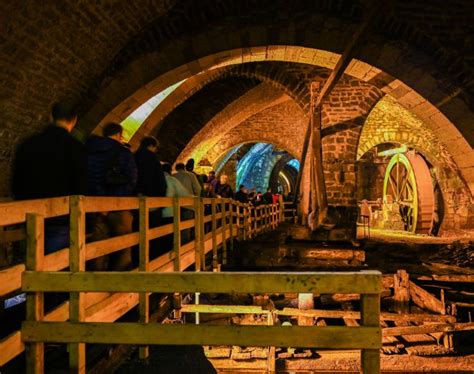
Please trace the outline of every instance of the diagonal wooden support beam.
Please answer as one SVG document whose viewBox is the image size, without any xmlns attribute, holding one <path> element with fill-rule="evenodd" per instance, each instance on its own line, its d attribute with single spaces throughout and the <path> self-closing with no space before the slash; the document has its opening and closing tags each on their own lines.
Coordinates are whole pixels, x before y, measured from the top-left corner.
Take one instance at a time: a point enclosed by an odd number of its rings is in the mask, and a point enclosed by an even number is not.
<svg viewBox="0 0 474 374">
<path fill-rule="evenodd" d="M 381 8 L 383 2 L 381 1 L 374 0 L 369 7 L 369 9 L 363 21 L 352 36 L 346 47 L 320 92 L 314 105 L 310 109 L 309 119 L 303 144 L 301 160 L 300 161 L 300 167 L 295 186 L 295 194 L 294 203 L 297 204 L 298 193 L 300 186 L 311 135 L 311 123 L 313 115 L 313 112 L 321 110 L 322 103 L 330 94 L 349 64 L 352 60 L 353 56 L 361 44 L 364 39 L 363 37 L 364 33 L 370 25 Z M 317 166 L 322 168 L 322 164 Z M 325 193 L 325 191 L 320 191 L 320 193 Z"/>
</svg>

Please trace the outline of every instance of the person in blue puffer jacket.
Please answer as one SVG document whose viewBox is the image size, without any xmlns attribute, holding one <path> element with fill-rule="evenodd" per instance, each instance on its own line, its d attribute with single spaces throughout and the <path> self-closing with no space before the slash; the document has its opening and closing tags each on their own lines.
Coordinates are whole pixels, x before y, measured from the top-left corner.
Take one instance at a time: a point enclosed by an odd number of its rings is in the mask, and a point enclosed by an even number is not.
<svg viewBox="0 0 474 374">
<path fill-rule="evenodd" d="M 121 125 L 116 123 L 109 123 L 103 127 L 103 136 L 93 136 L 86 142 L 88 177 L 88 194 L 94 196 L 133 196 L 136 188 L 137 176 L 137 169 L 133 155 L 123 142 L 123 129 Z M 116 211 L 95 214 L 88 219 L 88 224 L 90 232 L 89 241 L 101 240 L 113 236 L 121 236 L 132 232 L 133 226 L 133 214 L 129 211 Z M 130 270 L 132 266 L 132 252 L 130 247 L 118 252 L 93 260 L 87 265 L 90 270 L 114 270 L 119 271 Z"/>
<path fill-rule="evenodd" d="M 91 136 L 86 143 L 87 155 L 88 187 L 88 194 L 92 196 L 132 196 L 135 190 L 137 179 L 137 169 L 133 155 L 129 149 L 123 143 L 123 129 L 121 125 L 114 123 L 109 123 L 103 129 L 103 136 Z"/>
</svg>

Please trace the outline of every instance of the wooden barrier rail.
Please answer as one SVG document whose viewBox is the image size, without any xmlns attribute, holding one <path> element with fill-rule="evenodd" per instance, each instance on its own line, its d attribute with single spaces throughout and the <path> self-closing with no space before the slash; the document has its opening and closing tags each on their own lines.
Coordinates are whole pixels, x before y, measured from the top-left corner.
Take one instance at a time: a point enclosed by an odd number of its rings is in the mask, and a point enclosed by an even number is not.
<svg viewBox="0 0 474 374">
<path fill-rule="evenodd" d="M 28 357 L 36 372 L 42 372 L 41 345 L 46 342 L 80 345 L 85 343 L 146 345 L 153 344 L 241 345 L 246 346 L 311 347 L 337 349 L 361 349 L 362 368 L 365 373 L 378 373 L 380 367 L 381 329 L 379 325 L 380 311 L 379 303 L 382 286 L 382 276 L 380 272 L 374 271 L 328 273 L 223 273 L 201 272 L 196 273 L 108 272 L 56 272 L 26 271 L 23 276 L 23 289 L 38 298 L 44 292 L 70 292 L 74 294 L 84 292 L 152 292 L 169 293 L 173 292 L 230 293 L 316 293 L 320 294 L 339 293 L 361 293 L 361 326 L 292 327 L 276 326 L 234 326 L 145 324 L 142 319 L 138 322 L 116 323 L 94 323 L 82 321 L 58 322 L 41 321 L 41 315 L 37 315 L 22 324 L 22 338 L 32 350 L 37 348 L 36 356 Z M 73 372 L 84 372 L 85 358 L 70 350 L 70 355 L 77 355 L 82 360 L 78 365 L 76 359 L 70 361 Z"/>
<path fill-rule="evenodd" d="M 218 268 L 217 249 L 221 246 L 223 263 L 227 260 L 227 250 L 233 248 L 233 240 L 253 237 L 257 233 L 251 229 L 252 224 L 245 225 L 239 214 L 239 210 L 249 212 L 247 218 L 251 220 L 252 212 L 257 208 L 228 199 L 174 198 L 118 197 L 85 197 L 74 196 L 37 200 L 11 202 L 0 204 L 0 227 L 26 224 L 27 228 L 18 228 L 12 231 L 23 233 L 9 236 L 16 240 L 22 240 L 28 230 L 28 259 L 36 259 L 28 264 L 19 264 L 0 271 L 0 301 L 20 292 L 22 275 L 25 269 L 57 272 L 69 268 L 84 271 L 85 262 L 139 244 L 140 261 L 139 267 L 131 272 L 163 272 L 182 271 L 194 264 L 197 271 L 206 269 L 205 257 L 208 252 L 213 251 L 213 267 Z M 96 322 L 113 322 L 139 304 L 142 323 L 147 321 L 147 313 L 148 293 L 130 293 L 93 292 L 78 294 L 43 316 L 42 297 L 36 297 L 33 302 L 29 299 L 27 316 L 41 318 L 45 321 L 54 321 L 59 322 L 69 320 Z M 122 210 L 133 210 L 138 211 L 140 230 L 136 232 L 93 242 L 86 242 L 85 227 L 85 215 L 91 213 L 108 212 Z M 66 215 L 71 215 L 71 246 L 45 256 L 43 247 L 44 235 L 44 219 Z M 25 350 L 20 330 L 0 339 L 0 368 Z M 149 241 L 170 234 L 174 235 L 172 250 L 152 260 L 148 260 Z M 172 207 L 175 214 L 174 223 L 152 228 L 149 227 L 148 214 L 152 209 Z M 272 205 L 267 208 L 268 213 L 264 216 L 269 222 L 264 229 L 262 220 L 257 222 L 258 233 L 275 227 L 280 223 L 279 205 Z M 195 239 L 187 243 L 182 243 L 180 237 L 183 230 L 195 230 Z M 184 207 L 193 211 L 194 218 L 186 220 L 179 220 L 180 209 Z M 83 346 L 70 346 L 78 359 L 84 354 Z M 212 231 L 206 233 L 208 221 L 212 223 Z M 79 255 L 75 257 L 70 254 L 78 251 Z M 210 205 L 216 207 L 208 211 Z M 3 235 L 3 243 L 8 236 Z"/>
</svg>

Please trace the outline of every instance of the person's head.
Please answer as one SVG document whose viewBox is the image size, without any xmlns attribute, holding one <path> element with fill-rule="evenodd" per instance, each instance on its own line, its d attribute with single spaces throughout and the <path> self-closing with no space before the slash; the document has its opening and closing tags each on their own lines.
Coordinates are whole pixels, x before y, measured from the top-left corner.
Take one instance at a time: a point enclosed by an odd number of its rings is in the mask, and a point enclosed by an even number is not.
<svg viewBox="0 0 474 374">
<path fill-rule="evenodd" d="M 270 187 L 268 188 L 267 189 L 267 193 L 271 193 L 272 191 Z"/>
<path fill-rule="evenodd" d="M 151 136 L 147 136 L 143 138 L 140 143 L 140 148 L 147 149 L 155 154 L 158 149 L 159 143 L 157 139 L 155 137 Z"/>
<path fill-rule="evenodd" d="M 172 170 L 172 167 L 170 163 L 164 163 L 160 166 L 162 167 L 162 171 L 166 173 L 171 174 Z"/>
<path fill-rule="evenodd" d="M 203 174 L 199 175 L 200 182 L 201 181 L 204 185 L 204 183 L 208 183 L 208 178 L 206 174 Z"/>
<path fill-rule="evenodd" d="M 189 159 L 186 163 L 186 167 L 185 165 L 186 170 L 192 172 L 194 170 L 195 160 L 193 158 Z"/>
<path fill-rule="evenodd" d="M 220 183 L 223 184 L 227 184 L 228 180 L 228 176 L 224 174 L 223 173 L 220 177 Z"/>
<path fill-rule="evenodd" d="M 119 142 L 123 142 L 123 136 L 122 138 L 123 132 L 123 128 L 120 124 L 112 122 L 106 124 L 103 129 L 103 136 L 109 138 L 113 139 Z"/>
<path fill-rule="evenodd" d="M 215 177 L 215 171 L 210 171 L 209 173 L 209 177 L 213 177 L 211 178 Z"/>
<path fill-rule="evenodd" d="M 53 104 L 51 112 L 52 119 L 55 125 L 65 128 L 69 132 L 71 132 L 77 122 L 78 113 L 72 104 L 67 102 L 57 102 Z"/>
<path fill-rule="evenodd" d="M 246 190 L 245 186 L 242 184 L 239 186 L 239 190 L 243 192 L 247 191 Z"/>
<path fill-rule="evenodd" d="M 185 166 L 184 163 L 177 163 L 175 167 L 176 171 L 181 171 L 185 170 Z"/>
</svg>

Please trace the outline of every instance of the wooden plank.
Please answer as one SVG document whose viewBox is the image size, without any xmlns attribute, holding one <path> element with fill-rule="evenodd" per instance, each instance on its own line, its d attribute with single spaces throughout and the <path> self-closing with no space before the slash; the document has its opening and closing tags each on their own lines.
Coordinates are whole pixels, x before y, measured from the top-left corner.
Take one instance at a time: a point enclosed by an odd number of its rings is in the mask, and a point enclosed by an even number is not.
<svg viewBox="0 0 474 374">
<path fill-rule="evenodd" d="M 195 271 L 201 271 L 202 267 L 203 240 L 203 233 L 200 226 L 203 226 L 202 217 L 202 206 L 200 197 L 194 197 L 195 231 L 195 240 L 194 238 L 195 246 Z"/>
<path fill-rule="evenodd" d="M 27 242 L 26 265 L 26 270 L 37 271 L 43 271 L 44 249 L 44 216 L 27 213 L 26 218 Z M 39 374 L 44 372 L 44 344 L 40 342 L 26 345 L 26 365 L 28 373 L 37 373 Z M 26 321 L 42 322 L 44 318 L 44 294 L 40 292 L 27 293 L 26 308 Z"/>
<path fill-rule="evenodd" d="M 427 291 L 410 281 L 409 286 L 410 295 L 414 303 L 421 308 L 426 309 L 433 312 L 442 314 L 446 314 L 445 305 L 439 300 L 434 296 Z"/>
<path fill-rule="evenodd" d="M 364 294 L 361 297 L 361 325 L 365 327 L 374 326 L 379 327 L 380 311 L 380 296 L 371 294 L 372 295 Z M 362 349 L 361 354 L 361 367 L 363 373 L 380 373 L 380 353 L 379 349 Z M 381 346 L 381 335 L 380 337 L 379 346 Z"/>
<path fill-rule="evenodd" d="M 124 235 L 93 242 L 86 244 L 86 260 L 93 259 L 99 257 L 139 244 L 139 232 L 135 232 Z"/>
<path fill-rule="evenodd" d="M 178 198 L 179 202 L 179 206 L 181 207 L 185 206 L 188 208 L 193 208 L 194 206 L 194 198 L 192 197 L 180 197 Z"/>
<path fill-rule="evenodd" d="M 39 323 L 27 321 L 22 325 L 22 333 L 24 341 L 31 342 L 39 341 L 60 343 L 75 342 L 106 344 L 143 344 L 150 345 L 155 344 L 186 345 L 232 345 L 237 343 L 243 346 L 312 347 L 342 349 L 365 348 L 378 350 L 381 346 L 381 332 L 379 327 L 357 327 L 329 326 L 325 327 L 275 326 L 229 326 L 181 324 L 100 323 L 43 322 Z"/>
<path fill-rule="evenodd" d="M 150 229 L 149 237 L 150 239 L 151 240 L 173 233 L 173 224 L 171 223 L 169 224 Z"/>
<path fill-rule="evenodd" d="M 312 310 L 302 310 L 295 308 L 285 308 L 282 310 L 273 311 L 278 315 L 289 316 L 299 316 L 297 315 L 316 318 L 331 318 L 338 319 L 343 318 L 360 319 L 360 312 L 354 311 L 330 310 L 310 309 Z M 389 321 L 400 321 L 421 323 L 428 322 L 447 322 L 452 323 L 456 322 L 456 318 L 454 316 L 444 315 L 416 314 L 380 313 L 380 320 Z"/>
<path fill-rule="evenodd" d="M 242 305 L 215 305 L 193 304 L 186 304 L 181 306 L 181 311 L 185 313 L 218 313 L 241 314 L 267 314 L 271 312 L 268 310 L 263 310 L 261 306 L 256 306 L 248 305 L 250 306 Z"/>
<path fill-rule="evenodd" d="M 221 226 L 224 233 L 227 229 L 227 224 L 226 203 L 226 199 L 222 199 L 221 205 L 221 214 L 220 212 L 221 218 Z M 226 238 L 223 238 L 222 243 L 222 264 L 225 265 L 227 264 L 227 242 Z"/>
<path fill-rule="evenodd" d="M 229 199 L 229 219 L 230 237 L 230 251 L 233 252 L 234 248 L 234 235 L 237 236 L 239 232 L 235 232 L 234 215 L 234 204 L 232 199 Z"/>
<path fill-rule="evenodd" d="M 86 250 L 85 237 L 86 233 L 85 220 L 85 205 L 83 196 L 71 196 L 70 201 L 70 253 L 69 257 L 70 263 L 69 267 L 71 272 L 84 275 L 86 258 Z M 86 370 L 85 344 L 81 343 L 72 343 L 68 345 L 69 353 L 69 359 L 70 371 L 76 373 L 85 374 Z M 85 320 L 85 301 L 84 294 L 80 292 L 71 292 L 69 306 L 69 319 L 73 322 L 80 322 Z"/>
<path fill-rule="evenodd" d="M 195 225 L 195 219 L 189 219 L 185 221 L 181 221 L 179 225 L 179 230 L 183 230 L 193 228 Z"/>
<path fill-rule="evenodd" d="M 44 261 L 44 270 L 49 271 L 58 271 L 67 268 L 69 265 L 69 248 L 65 248 L 45 256 Z"/>
<path fill-rule="evenodd" d="M 180 267 L 180 258 L 179 254 L 181 243 L 181 235 L 180 226 L 181 216 L 180 212 L 179 201 L 176 196 L 173 200 L 173 243 L 174 263 L 174 267 L 175 271 L 179 271 Z"/>
<path fill-rule="evenodd" d="M 429 334 L 439 332 L 448 332 L 463 331 L 474 330 L 474 322 L 465 322 L 467 323 L 441 324 L 429 324 L 418 326 L 406 326 L 390 327 L 383 330 L 383 336 L 394 336 L 422 334 Z"/>
<path fill-rule="evenodd" d="M 19 354 L 26 348 L 22 340 L 20 331 L 16 331 L 0 340 L 0 367 L 1 367 L 17 356 Z"/>
<path fill-rule="evenodd" d="M 149 209 L 147 199 L 146 197 L 142 196 L 139 202 L 139 271 L 145 272 L 149 271 Z M 139 293 L 139 322 L 144 323 L 149 323 L 149 296 L 148 292 Z M 139 348 L 139 359 L 146 359 L 149 355 L 149 346 L 143 346 Z"/>
<path fill-rule="evenodd" d="M 58 197 L 56 198 L 44 199 L 17 201 L 0 204 L 0 226 L 4 226 L 22 223 L 26 222 L 26 213 L 34 213 L 42 215 L 47 218 L 65 215 L 69 213 L 69 197 Z"/>
<path fill-rule="evenodd" d="M 378 294 L 381 286 L 381 274 L 377 271 L 349 272 L 300 272 L 289 273 L 267 272 L 263 273 L 235 272 L 224 272 L 216 274 L 207 273 L 171 274 L 116 272 L 90 272 L 86 274 L 78 272 L 32 272 L 26 271 L 23 275 L 23 290 L 29 292 L 37 291 L 52 292 L 82 291 L 93 292 L 211 292 L 221 293 L 242 292 L 256 293 L 277 292 L 283 293 L 288 292 L 319 293 L 349 293 L 354 292 Z"/>
<path fill-rule="evenodd" d="M 16 229 L 14 230 L 0 230 L 0 244 L 21 241 L 26 239 L 26 233 L 25 229 Z"/>
<path fill-rule="evenodd" d="M 22 274 L 25 269 L 25 264 L 20 264 L 0 271 L 0 296 L 3 296 L 15 291 L 21 287 L 21 278 Z"/>
<path fill-rule="evenodd" d="M 212 199 L 211 206 L 211 218 L 212 218 L 211 222 L 212 244 L 212 248 L 213 252 L 212 261 L 213 268 L 215 271 L 218 267 L 218 255 L 217 250 L 218 246 L 217 239 L 217 229 L 216 208 L 216 199 Z"/>
<path fill-rule="evenodd" d="M 173 202 L 171 197 L 148 197 L 147 196 L 149 209 L 160 208 L 168 207 L 172 207 Z"/>
<path fill-rule="evenodd" d="M 474 283 L 474 275 L 438 275 L 434 274 L 430 276 L 417 276 L 416 279 L 419 280 L 431 280 L 443 282 L 457 282 Z"/>
<path fill-rule="evenodd" d="M 103 197 L 89 196 L 84 198 L 84 211 L 88 213 L 108 212 L 112 211 L 131 210 L 137 210 L 139 207 L 139 201 L 138 197 Z"/>
<path fill-rule="evenodd" d="M 396 274 L 394 274 L 394 303 L 395 311 L 402 312 L 400 313 L 405 313 L 409 312 L 410 290 L 410 284 L 409 277 L 408 273 L 404 270 L 398 270 Z"/>
</svg>

